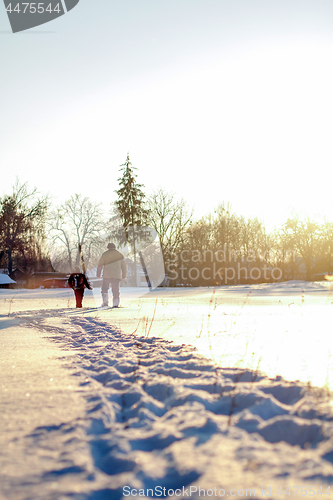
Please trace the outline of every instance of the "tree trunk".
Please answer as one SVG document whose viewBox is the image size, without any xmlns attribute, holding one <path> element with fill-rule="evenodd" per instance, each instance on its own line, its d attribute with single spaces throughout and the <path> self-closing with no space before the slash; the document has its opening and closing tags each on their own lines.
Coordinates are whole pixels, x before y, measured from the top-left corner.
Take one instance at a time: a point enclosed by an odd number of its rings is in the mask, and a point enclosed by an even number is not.
<svg viewBox="0 0 333 500">
<path fill-rule="evenodd" d="M 7 249 L 8 259 L 8 274 L 11 275 L 13 270 L 12 253 L 12 249 L 10 248 Z"/>
<path fill-rule="evenodd" d="M 137 267 L 136 252 L 136 248 L 135 233 L 135 229 L 133 225 L 133 243 L 134 261 L 134 286 L 137 287 Z"/>
</svg>

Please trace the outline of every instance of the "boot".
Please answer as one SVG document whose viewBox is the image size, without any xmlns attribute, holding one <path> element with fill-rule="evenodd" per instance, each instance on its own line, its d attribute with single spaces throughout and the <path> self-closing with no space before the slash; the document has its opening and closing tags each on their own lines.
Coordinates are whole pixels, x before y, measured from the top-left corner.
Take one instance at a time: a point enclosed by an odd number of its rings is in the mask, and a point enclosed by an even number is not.
<svg viewBox="0 0 333 500">
<path fill-rule="evenodd" d="M 109 300 L 108 295 L 108 293 L 104 293 L 103 292 L 102 297 L 103 302 L 101 307 L 107 307 L 109 303 L 108 298 Z"/>
<path fill-rule="evenodd" d="M 113 307 L 115 308 L 119 307 L 119 298 L 113 298 Z"/>
</svg>

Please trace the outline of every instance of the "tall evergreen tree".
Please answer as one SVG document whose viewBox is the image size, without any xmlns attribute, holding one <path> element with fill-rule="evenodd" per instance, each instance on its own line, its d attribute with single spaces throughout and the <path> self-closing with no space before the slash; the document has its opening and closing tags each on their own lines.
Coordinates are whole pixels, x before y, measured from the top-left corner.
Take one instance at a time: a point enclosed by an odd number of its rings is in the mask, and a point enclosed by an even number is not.
<svg viewBox="0 0 333 500">
<path fill-rule="evenodd" d="M 129 226 L 142 226 L 146 223 L 147 217 L 147 211 L 144 207 L 144 202 L 145 196 L 142 190 L 143 184 L 138 184 L 136 180 L 137 176 L 133 170 L 137 170 L 130 161 L 129 154 L 128 154 L 124 164 L 120 165 L 120 169 L 123 173 L 122 177 L 118 179 L 120 189 L 116 190 L 118 197 L 116 204 L 122 220 L 125 232 Z"/>
<path fill-rule="evenodd" d="M 142 189 L 143 185 L 136 182 L 137 176 L 135 172 L 136 168 L 132 166 L 130 160 L 128 153 L 124 164 L 120 165 L 120 170 L 124 173 L 118 180 L 120 188 L 115 191 L 118 196 L 116 203 L 122 222 L 126 239 L 126 242 L 120 241 L 120 243 L 126 243 L 130 244 L 134 255 L 135 283 L 136 285 L 136 258 L 137 244 L 142 240 L 147 239 L 148 233 L 144 226 L 146 226 L 148 213 L 144 206 L 145 199 L 145 195 Z"/>
</svg>

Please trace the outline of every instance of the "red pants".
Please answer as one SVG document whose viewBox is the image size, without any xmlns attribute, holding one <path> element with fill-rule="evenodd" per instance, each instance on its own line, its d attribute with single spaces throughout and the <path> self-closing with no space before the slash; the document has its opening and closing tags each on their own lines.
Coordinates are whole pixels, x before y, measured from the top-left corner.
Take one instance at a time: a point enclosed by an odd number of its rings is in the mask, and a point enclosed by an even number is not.
<svg viewBox="0 0 333 500">
<path fill-rule="evenodd" d="M 76 307 L 78 308 L 82 308 L 82 301 L 84 294 L 84 289 L 76 289 L 74 290 L 76 301 Z"/>
</svg>

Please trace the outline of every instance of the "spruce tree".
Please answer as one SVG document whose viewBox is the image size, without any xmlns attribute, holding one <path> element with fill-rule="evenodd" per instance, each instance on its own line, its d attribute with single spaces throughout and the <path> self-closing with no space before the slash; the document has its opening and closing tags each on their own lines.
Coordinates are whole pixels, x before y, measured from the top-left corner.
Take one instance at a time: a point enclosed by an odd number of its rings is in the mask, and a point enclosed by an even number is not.
<svg viewBox="0 0 333 500">
<path fill-rule="evenodd" d="M 146 224 L 147 216 L 147 211 L 144 207 L 144 202 L 145 196 L 142 190 L 143 184 L 138 184 L 136 180 L 137 176 L 134 171 L 135 169 L 130 161 L 129 154 L 128 155 L 124 164 L 120 165 L 120 169 L 123 173 L 122 177 L 118 179 L 120 189 L 116 190 L 118 197 L 116 204 L 121 217 L 126 234 L 127 236 L 127 228 L 130 226 L 142 226 Z"/>
<path fill-rule="evenodd" d="M 132 249 L 134 257 L 135 279 L 135 286 L 136 284 L 136 249 L 138 242 L 147 238 L 147 231 L 144 227 L 147 223 L 147 219 L 148 213 L 144 206 L 145 195 L 142 189 L 143 185 L 136 182 L 137 176 L 135 172 L 136 168 L 132 166 L 128 153 L 124 164 L 120 165 L 120 170 L 124 173 L 118 180 L 120 187 L 119 189 L 115 191 L 118 196 L 116 203 L 117 208 L 121 217 L 124 230 L 127 242 Z"/>
</svg>

